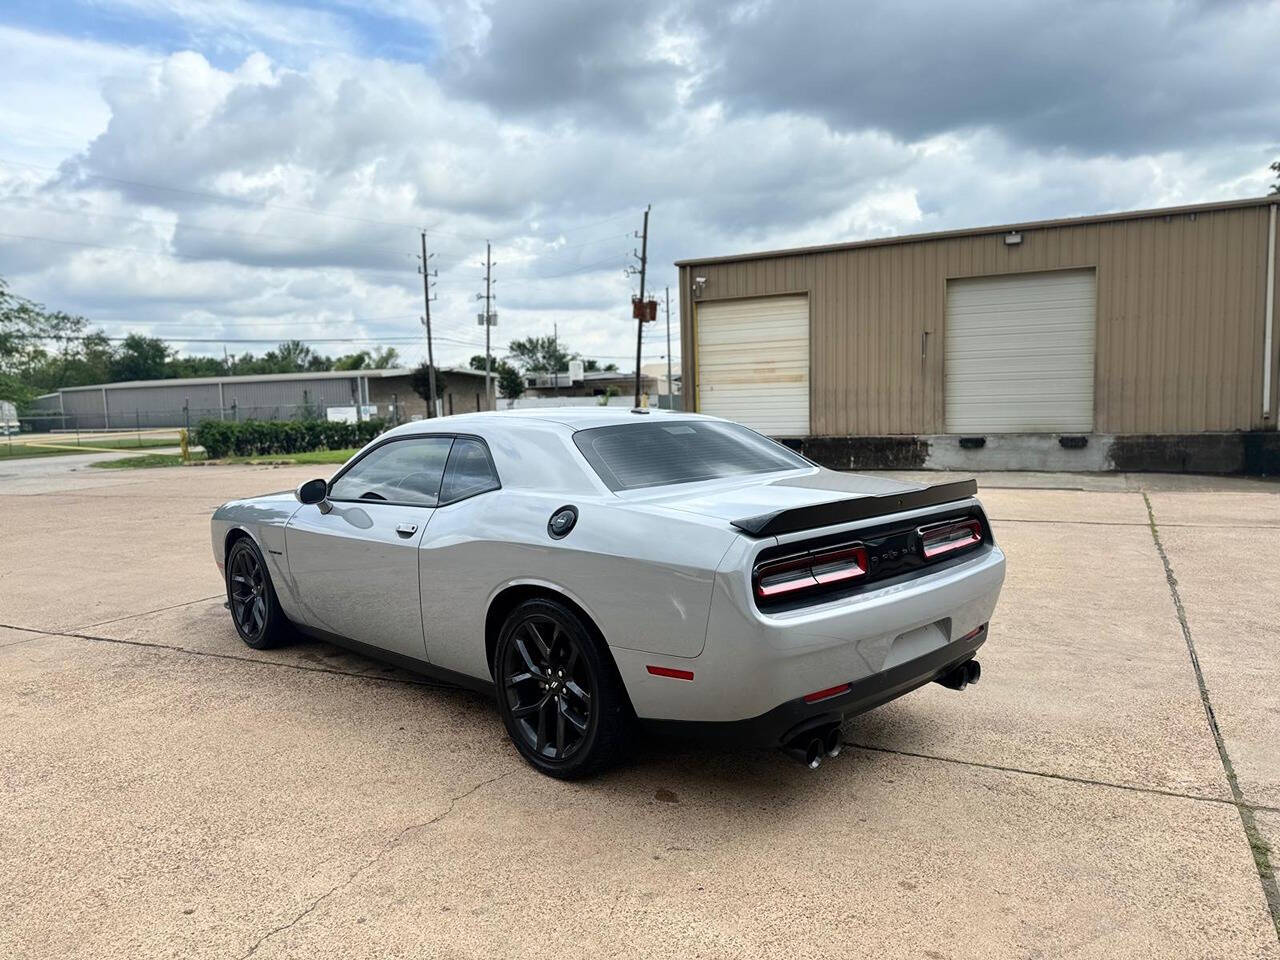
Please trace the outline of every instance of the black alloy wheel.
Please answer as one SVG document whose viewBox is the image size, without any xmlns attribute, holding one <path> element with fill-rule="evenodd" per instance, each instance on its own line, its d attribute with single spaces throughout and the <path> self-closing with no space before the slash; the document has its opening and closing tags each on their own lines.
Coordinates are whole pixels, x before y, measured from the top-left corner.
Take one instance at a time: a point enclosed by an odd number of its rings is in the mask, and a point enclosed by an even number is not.
<svg viewBox="0 0 1280 960">
<path fill-rule="evenodd" d="M 533 600 L 518 606 L 508 619 L 499 638 L 495 662 L 500 707 L 506 727 L 520 753 L 540 771 L 565 779 L 585 776 L 614 759 L 621 747 L 628 710 L 613 663 L 574 611 L 550 600 Z"/>
<path fill-rule="evenodd" d="M 264 560 L 252 541 L 244 538 L 236 541 L 229 552 L 226 564 L 226 575 L 229 606 L 237 632 L 246 645 L 258 649 L 265 649 L 275 645 L 282 637 L 284 621 Z"/>
</svg>

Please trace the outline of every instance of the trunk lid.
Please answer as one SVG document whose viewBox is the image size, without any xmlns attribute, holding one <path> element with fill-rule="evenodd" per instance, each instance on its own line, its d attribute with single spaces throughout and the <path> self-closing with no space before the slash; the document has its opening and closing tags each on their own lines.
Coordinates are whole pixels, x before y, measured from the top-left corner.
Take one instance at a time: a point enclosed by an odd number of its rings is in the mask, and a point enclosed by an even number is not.
<svg viewBox="0 0 1280 960">
<path fill-rule="evenodd" d="M 651 489 L 640 494 L 623 494 L 624 498 L 733 523 L 746 519 L 828 504 L 913 493 L 927 488 L 922 485 L 881 478 L 816 468 L 810 471 L 745 477 L 672 486 L 658 492 Z"/>
</svg>

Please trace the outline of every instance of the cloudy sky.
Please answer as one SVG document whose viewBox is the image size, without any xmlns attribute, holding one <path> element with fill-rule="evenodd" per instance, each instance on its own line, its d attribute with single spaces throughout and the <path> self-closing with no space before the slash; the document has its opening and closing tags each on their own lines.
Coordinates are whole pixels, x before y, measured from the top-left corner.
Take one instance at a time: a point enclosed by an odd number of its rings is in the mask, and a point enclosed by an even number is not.
<svg viewBox="0 0 1280 960">
<path fill-rule="evenodd" d="M 1256 195 L 1268 191 L 1267 164 L 1280 155 L 1280 4 L 1231 2 L 1075 3 L 748 0 L 744 3 L 454 0 L 336 0 L 306 5 L 225 0 L 9 0 L 0 11 L 0 273 L 16 292 L 89 317 L 113 334 L 144 330 L 203 354 L 268 349 L 239 339 L 299 337 L 332 354 L 364 347 L 337 339 L 394 343 L 409 360 L 422 356 L 418 229 L 426 227 L 439 274 L 433 313 L 441 363 L 463 362 L 484 344 L 475 320 L 486 238 L 494 243 L 499 346 L 516 336 L 557 331 L 570 348 L 632 367 L 629 262 L 644 205 L 652 203 L 650 289 L 674 283 L 676 258 Z M 644 361 L 665 356 L 664 330 L 650 330 Z"/>
</svg>

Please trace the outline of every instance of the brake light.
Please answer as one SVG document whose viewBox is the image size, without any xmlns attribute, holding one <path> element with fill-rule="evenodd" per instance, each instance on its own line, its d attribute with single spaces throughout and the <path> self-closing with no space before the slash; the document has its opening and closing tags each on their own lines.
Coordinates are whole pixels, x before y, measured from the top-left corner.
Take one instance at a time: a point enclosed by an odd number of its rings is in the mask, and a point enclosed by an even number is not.
<svg viewBox="0 0 1280 960">
<path fill-rule="evenodd" d="M 869 566 L 866 548 L 861 543 L 810 552 L 802 555 L 760 564 L 756 569 L 754 578 L 755 592 L 758 599 L 769 599 L 819 587 L 856 580 L 867 575 Z"/>
<path fill-rule="evenodd" d="M 981 523 L 975 518 L 966 518 L 959 520 L 919 528 L 918 533 L 921 538 L 921 548 L 925 559 L 933 559 L 981 543 L 983 538 Z"/>
</svg>

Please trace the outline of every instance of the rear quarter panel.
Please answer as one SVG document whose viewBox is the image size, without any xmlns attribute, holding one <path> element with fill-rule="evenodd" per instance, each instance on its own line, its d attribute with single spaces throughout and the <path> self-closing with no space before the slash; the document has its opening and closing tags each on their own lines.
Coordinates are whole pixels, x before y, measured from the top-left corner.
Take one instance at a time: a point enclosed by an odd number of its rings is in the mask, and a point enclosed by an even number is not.
<svg viewBox="0 0 1280 960">
<path fill-rule="evenodd" d="M 716 567 L 738 535 L 725 525 L 674 516 L 659 510 L 623 504 L 614 496 L 594 494 L 569 498 L 523 490 L 502 490 L 436 509 L 421 544 L 420 567 L 423 615 L 430 659 L 437 665 L 472 675 L 488 676 L 484 631 L 486 611 L 501 591 L 516 585 L 538 585 L 570 598 L 591 617 L 611 647 L 652 652 L 682 658 L 699 656 L 704 644 Z M 550 515 L 568 503 L 578 508 L 579 519 L 569 536 L 555 541 L 546 530 Z"/>
</svg>

